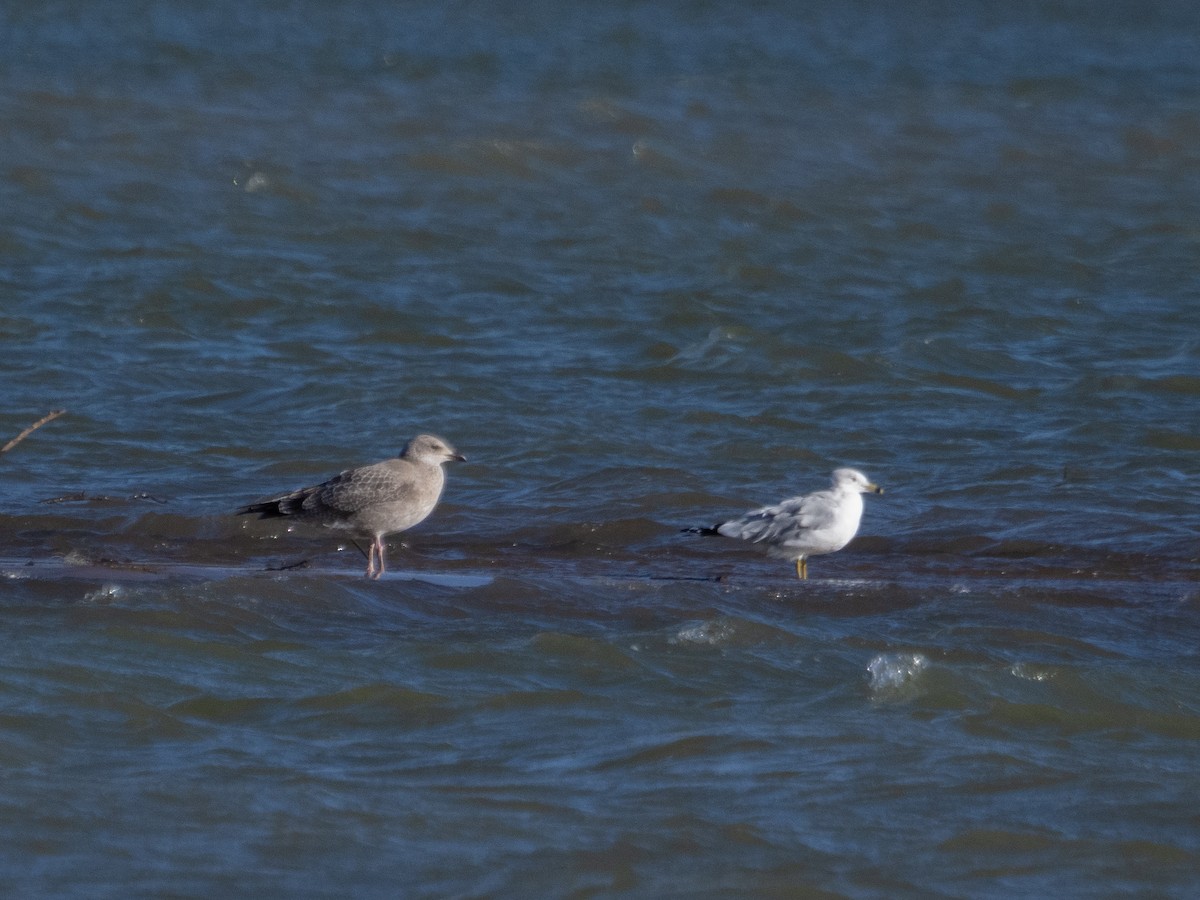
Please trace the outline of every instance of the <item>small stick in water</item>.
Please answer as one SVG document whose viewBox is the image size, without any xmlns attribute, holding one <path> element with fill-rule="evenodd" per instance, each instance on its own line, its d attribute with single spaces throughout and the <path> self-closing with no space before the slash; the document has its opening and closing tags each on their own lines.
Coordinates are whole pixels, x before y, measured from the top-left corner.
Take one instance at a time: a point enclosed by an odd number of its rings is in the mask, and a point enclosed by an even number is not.
<svg viewBox="0 0 1200 900">
<path fill-rule="evenodd" d="M 0 454 L 6 453 L 12 449 L 27 437 L 34 431 L 65 413 L 66 409 L 62 409 L 52 411 L 36 422 L 26 428 L 14 438 L 0 448 Z"/>
</svg>

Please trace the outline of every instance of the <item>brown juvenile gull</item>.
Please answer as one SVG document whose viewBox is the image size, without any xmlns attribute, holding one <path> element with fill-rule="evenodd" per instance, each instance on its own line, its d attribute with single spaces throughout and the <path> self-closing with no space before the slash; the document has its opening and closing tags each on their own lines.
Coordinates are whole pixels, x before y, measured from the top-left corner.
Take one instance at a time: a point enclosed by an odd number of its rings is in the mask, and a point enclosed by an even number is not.
<svg viewBox="0 0 1200 900">
<path fill-rule="evenodd" d="M 857 532 L 863 511 L 862 494 L 868 492 L 882 494 L 884 490 L 872 482 L 861 472 L 848 468 L 838 468 L 832 474 L 832 486 L 828 489 L 784 500 L 777 505 L 764 507 L 709 528 L 689 528 L 684 531 L 708 535 L 718 535 L 762 544 L 771 556 L 795 562 L 798 579 L 808 579 L 807 560 L 809 556 L 834 552 L 845 547 Z"/>
<path fill-rule="evenodd" d="M 429 516 L 438 503 L 445 481 L 442 465 L 450 461 L 465 461 L 465 457 L 440 438 L 422 433 L 408 441 L 398 457 L 361 467 L 347 470 L 320 484 L 300 489 L 246 506 L 238 514 L 257 513 L 263 518 L 294 516 L 301 521 L 352 531 L 372 539 L 368 556 L 367 577 L 377 579 L 385 572 L 383 537 L 414 527 Z"/>
</svg>

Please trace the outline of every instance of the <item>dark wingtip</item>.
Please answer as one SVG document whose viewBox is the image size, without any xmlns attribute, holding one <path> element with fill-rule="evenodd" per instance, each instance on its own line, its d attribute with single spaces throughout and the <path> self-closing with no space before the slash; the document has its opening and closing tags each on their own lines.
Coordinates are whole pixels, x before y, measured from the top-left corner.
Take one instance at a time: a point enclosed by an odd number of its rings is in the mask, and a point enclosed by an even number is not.
<svg viewBox="0 0 1200 900">
<path fill-rule="evenodd" d="M 709 536 L 719 535 L 718 526 L 710 527 L 691 526 L 679 530 L 683 533 L 700 534 L 698 535 Z"/>
</svg>

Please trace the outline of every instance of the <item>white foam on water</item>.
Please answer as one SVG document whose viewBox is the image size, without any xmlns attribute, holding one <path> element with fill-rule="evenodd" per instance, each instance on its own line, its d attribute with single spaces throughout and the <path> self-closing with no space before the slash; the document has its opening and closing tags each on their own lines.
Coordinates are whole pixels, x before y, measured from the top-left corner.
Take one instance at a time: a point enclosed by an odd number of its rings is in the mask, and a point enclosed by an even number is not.
<svg viewBox="0 0 1200 900">
<path fill-rule="evenodd" d="M 1048 681 L 1054 678 L 1056 673 L 1052 671 L 1038 667 L 1025 663 L 1016 663 L 1010 667 L 1009 672 L 1014 676 L 1023 680 L 1038 682 L 1043 682 Z"/>
<path fill-rule="evenodd" d="M 701 644 L 714 646 L 728 642 L 734 635 L 734 627 L 727 622 L 717 621 L 706 621 L 682 628 L 677 634 L 668 641 L 672 644 Z"/>
<path fill-rule="evenodd" d="M 912 684 L 922 671 L 928 667 L 928 660 L 924 655 L 917 653 L 891 653 L 877 655 L 868 664 L 869 687 L 873 692 L 880 693 L 896 691 Z"/>
<path fill-rule="evenodd" d="M 83 603 L 92 603 L 103 604 L 112 602 L 118 599 L 126 593 L 126 589 L 122 585 L 114 583 L 104 583 L 96 590 L 86 593 L 83 599 Z"/>
</svg>

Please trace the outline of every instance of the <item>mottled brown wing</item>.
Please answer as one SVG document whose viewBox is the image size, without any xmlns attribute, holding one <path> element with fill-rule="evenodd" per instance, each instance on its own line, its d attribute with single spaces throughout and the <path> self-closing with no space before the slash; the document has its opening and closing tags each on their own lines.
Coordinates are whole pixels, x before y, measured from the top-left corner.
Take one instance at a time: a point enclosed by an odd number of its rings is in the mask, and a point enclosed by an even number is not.
<svg viewBox="0 0 1200 900">
<path fill-rule="evenodd" d="M 414 495 L 416 491 L 414 466 L 403 461 L 393 461 L 345 471 L 310 490 L 301 500 L 304 512 L 318 513 L 330 511 L 345 515 L 351 515 L 373 505 L 401 501 Z"/>
</svg>

